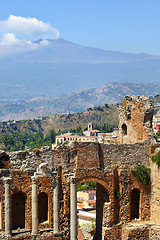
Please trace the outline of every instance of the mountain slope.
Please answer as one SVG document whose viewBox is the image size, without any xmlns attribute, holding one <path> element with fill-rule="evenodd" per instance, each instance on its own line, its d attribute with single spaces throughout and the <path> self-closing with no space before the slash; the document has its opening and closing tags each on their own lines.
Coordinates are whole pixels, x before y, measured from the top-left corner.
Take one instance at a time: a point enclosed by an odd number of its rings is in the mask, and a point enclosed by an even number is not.
<svg viewBox="0 0 160 240">
<path fill-rule="evenodd" d="M 87 109 L 88 110 L 80 113 L 66 114 L 53 114 L 48 116 L 44 116 L 40 118 L 31 120 L 14 121 L 4 122 L 0 122 L 0 134 L 3 135 L 12 134 L 16 132 L 25 133 L 29 134 L 30 133 L 34 133 L 41 132 L 44 134 L 48 134 L 53 129 L 57 132 L 58 130 L 62 131 L 68 129 L 66 130 L 77 129 L 75 128 L 80 127 L 83 129 L 87 128 L 88 124 L 88 122 L 92 122 L 93 124 L 104 125 L 104 123 L 108 124 L 111 127 L 117 127 L 119 122 L 118 113 L 119 104 L 104 104 L 106 105 Z M 160 95 L 158 95 L 151 99 L 153 103 L 155 108 L 155 112 L 157 112 L 160 108 Z"/>
<path fill-rule="evenodd" d="M 33 119 L 38 117 L 52 114 L 57 113 L 65 113 L 82 112 L 88 108 L 93 107 L 100 105 L 116 103 L 122 101 L 125 95 L 137 95 L 154 96 L 160 93 L 160 82 L 154 83 L 128 83 L 125 82 L 121 83 L 108 83 L 99 87 L 91 88 L 57 96 L 46 98 L 34 98 L 27 100 L 10 102 L 6 102 L 0 101 L 0 121 L 10 120 L 14 120 Z"/>
<path fill-rule="evenodd" d="M 106 104 L 105 106 L 89 109 L 86 111 L 80 113 L 68 114 L 56 114 L 42 117 L 42 118 L 30 120 L 17 121 L 1 122 L 0 125 L 0 134 L 2 135 L 7 133 L 11 134 L 15 132 L 15 131 L 19 132 L 28 133 L 34 133 L 39 131 L 43 133 L 44 134 L 46 134 L 50 132 L 53 128 L 56 132 L 60 129 L 61 131 L 65 129 L 71 130 L 70 129 L 74 129 L 80 126 L 83 129 L 87 127 L 89 122 L 101 124 L 99 123 L 107 123 L 111 126 L 115 127 L 118 126 L 118 104 L 112 105 L 108 105 Z"/>
</svg>

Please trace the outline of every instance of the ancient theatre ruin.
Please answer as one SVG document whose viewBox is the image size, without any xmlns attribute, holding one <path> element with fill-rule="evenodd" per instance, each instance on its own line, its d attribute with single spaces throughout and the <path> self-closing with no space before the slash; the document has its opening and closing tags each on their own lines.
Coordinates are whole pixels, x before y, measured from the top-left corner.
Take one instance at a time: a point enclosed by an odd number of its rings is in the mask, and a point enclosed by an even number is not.
<svg viewBox="0 0 160 240">
<path fill-rule="evenodd" d="M 0 238 L 7 239 L 16 239 L 20 240 L 25 239 L 43 239 L 50 240 L 52 239 L 77 240 L 77 204 L 76 200 L 77 184 L 87 181 L 97 181 L 96 232 L 93 239 L 113 240 L 141 239 L 160 239 L 160 187 L 160 171 L 157 165 L 151 161 L 151 157 L 160 150 L 159 145 L 156 141 L 152 129 L 153 106 L 149 98 L 142 96 L 126 96 L 119 109 L 119 135 L 116 143 L 104 144 L 86 142 L 82 143 L 73 142 L 66 146 L 59 146 L 56 150 L 44 149 L 37 153 L 33 153 L 25 151 L 13 152 L 10 153 L 0 152 Z M 150 176 L 152 181 L 147 184 L 137 181 L 135 174 L 135 170 L 137 166 L 143 166 L 151 169 Z M 119 198 L 115 195 L 119 192 Z"/>
</svg>

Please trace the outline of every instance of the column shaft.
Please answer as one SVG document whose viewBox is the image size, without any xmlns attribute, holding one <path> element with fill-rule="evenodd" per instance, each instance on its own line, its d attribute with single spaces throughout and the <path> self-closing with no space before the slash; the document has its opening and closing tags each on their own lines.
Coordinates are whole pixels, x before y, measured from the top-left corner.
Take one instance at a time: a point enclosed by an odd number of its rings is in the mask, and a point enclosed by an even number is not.
<svg viewBox="0 0 160 240">
<path fill-rule="evenodd" d="M 4 179 L 5 183 L 5 236 L 11 236 L 11 188 L 10 184 L 11 178 L 6 178 Z"/>
<path fill-rule="evenodd" d="M 76 179 L 75 177 L 71 177 L 70 192 L 70 226 L 71 240 L 77 240 L 77 192 Z"/>
<path fill-rule="evenodd" d="M 59 213 L 60 215 L 59 208 L 59 176 L 56 176 L 54 180 L 54 236 L 58 236 L 61 235 L 59 231 L 60 222 Z"/>
<path fill-rule="evenodd" d="M 39 234 L 38 227 L 38 203 L 37 188 L 37 178 L 33 176 L 32 179 L 32 235 L 37 235 Z"/>
</svg>

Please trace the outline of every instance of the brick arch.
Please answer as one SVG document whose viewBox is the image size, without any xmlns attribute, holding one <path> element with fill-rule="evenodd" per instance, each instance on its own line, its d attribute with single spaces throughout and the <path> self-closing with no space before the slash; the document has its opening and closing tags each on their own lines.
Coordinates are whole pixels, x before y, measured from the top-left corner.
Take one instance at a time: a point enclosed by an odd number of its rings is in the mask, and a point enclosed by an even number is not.
<svg viewBox="0 0 160 240">
<path fill-rule="evenodd" d="M 77 184 L 81 183 L 85 181 L 94 181 L 100 184 L 106 189 L 108 189 L 109 194 L 111 194 L 113 190 L 113 180 L 114 174 L 110 172 L 105 172 L 105 173 L 101 170 L 100 169 L 96 169 L 92 168 L 92 169 L 85 167 L 87 168 L 80 169 L 76 169 Z"/>
<path fill-rule="evenodd" d="M 94 181 L 100 184 L 105 188 L 108 189 L 109 186 L 108 183 L 103 180 L 96 177 L 86 177 L 88 176 L 80 178 L 78 179 L 77 177 L 77 184 L 78 184 L 88 181 Z"/>
</svg>

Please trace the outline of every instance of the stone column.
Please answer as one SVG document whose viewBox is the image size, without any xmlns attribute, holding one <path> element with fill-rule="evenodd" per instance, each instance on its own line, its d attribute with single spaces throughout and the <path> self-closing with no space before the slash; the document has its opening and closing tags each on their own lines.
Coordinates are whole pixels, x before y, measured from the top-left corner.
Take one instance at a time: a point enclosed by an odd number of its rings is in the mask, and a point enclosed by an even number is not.
<svg viewBox="0 0 160 240">
<path fill-rule="evenodd" d="M 11 178 L 7 177 L 9 178 L 5 178 L 4 180 L 5 184 L 5 236 L 11 236 L 11 186 L 10 184 Z"/>
<path fill-rule="evenodd" d="M 71 176 L 70 193 L 70 232 L 71 240 L 77 240 L 77 192 L 76 179 L 77 181 L 76 177 L 72 176 Z"/>
<path fill-rule="evenodd" d="M 60 221 L 60 216 L 59 218 L 60 213 L 59 208 L 59 176 L 55 176 L 54 181 L 54 193 L 53 197 L 54 197 L 53 201 L 53 205 L 54 219 L 54 234 L 53 232 L 54 237 L 58 237 L 62 235 L 61 234 L 59 231 Z M 56 173 L 58 172 L 54 173 L 54 175 L 58 174 Z"/>
<path fill-rule="evenodd" d="M 38 203 L 37 188 L 37 179 L 38 181 L 37 177 L 33 176 L 32 179 L 32 235 L 39 235 L 38 226 Z"/>
</svg>

